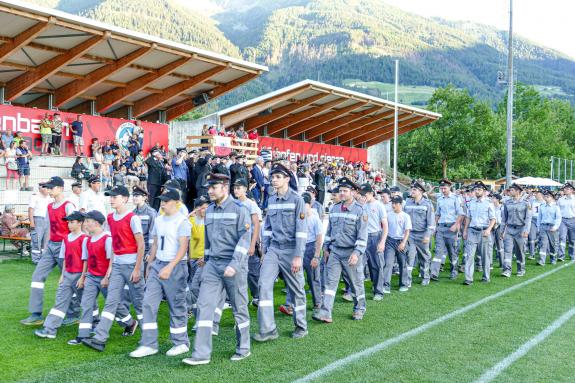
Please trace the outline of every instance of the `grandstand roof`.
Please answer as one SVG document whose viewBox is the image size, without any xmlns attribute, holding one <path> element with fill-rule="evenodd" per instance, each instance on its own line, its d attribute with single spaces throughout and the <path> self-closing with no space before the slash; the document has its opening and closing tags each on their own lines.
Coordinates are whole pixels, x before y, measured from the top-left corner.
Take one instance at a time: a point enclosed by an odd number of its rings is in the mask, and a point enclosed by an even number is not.
<svg viewBox="0 0 575 383">
<path fill-rule="evenodd" d="M 243 124 L 246 130 L 258 129 L 260 134 L 286 138 L 360 147 L 368 147 L 393 138 L 395 103 L 390 101 L 368 95 L 310 80 L 305 80 L 224 110 L 217 112 L 220 123 L 228 127 Z M 399 134 L 403 134 L 437 120 L 442 115 L 402 104 L 398 104 L 398 120 Z"/>
<path fill-rule="evenodd" d="M 50 100 L 51 105 L 62 110 L 76 111 L 80 105 L 92 100 L 92 111 L 104 114 L 129 105 L 134 118 L 141 118 L 163 110 L 167 120 L 172 120 L 209 99 L 216 98 L 267 71 L 267 67 L 196 48 L 57 11 L 17 1 L 0 0 L 0 87 L 4 87 L 4 100 L 16 104 L 34 107 L 40 105 L 40 101 Z"/>
</svg>

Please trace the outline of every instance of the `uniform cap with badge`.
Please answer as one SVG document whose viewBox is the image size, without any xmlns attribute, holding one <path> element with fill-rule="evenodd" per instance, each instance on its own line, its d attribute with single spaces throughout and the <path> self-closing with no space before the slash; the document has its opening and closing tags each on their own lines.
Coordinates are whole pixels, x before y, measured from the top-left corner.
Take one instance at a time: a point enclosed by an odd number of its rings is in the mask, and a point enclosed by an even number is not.
<svg viewBox="0 0 575 383">
<path fill-rule="evenodd" d="M 282 174 L 287 177 L 290 177 L 291 174 L 289 169 L 282 164 L 280 163 L 275 163 L 270 170 L 269 174 L 270 174 L 271 177 L 274 174 Z"/>
<path fill-rule="evenodd" d="M 414 180 L 413 182 L 412 180 L 411 187 L 413 189 L 417 189 L 424 193 L 426 192 L 425 188 L 418 182 Z"/>
<path fill-rule="evenodd" d="M 180 201 L 180 194 L 177 190 L 168 188 L 168 189 L 159 196 L 155 198 L 157 198 L 162 201 L 169 201 L 173 200 L 176 201 Z"/>
<path fill-rule="evenodd" d="M 85 215 L 85 219 L 91 219 L 96 221 L 101 225 L 106 221 L 106 217 L 100 212 L 96 210 L 94 210 L 87 212 Z"/>
<path fill-rule="evenodd" d="M 374 193 L 374 191 L 371 184 L 367 183 L 363 183 L 359 188 L 359 193 L 364 196 L 368 193 Z"/>
<path fill-rule="evenodd" d="M 138 186 L 134 186 L 132 190 L 132 195 L 135 196 L 141 196 L 148 197 L 148 195 L 147 191 L 142 188 Z"/>
<path fill-rule="evenodd" d="M 444 178 L 439 181 L 439 186 L 449 186 L 449 188 L 452 184 L 452 183 L 449 179 L 445 178 Z"/>
<path fill-rule="evenodd" d="M 116 186 L 110 190 L 107 191 L 103 194 L 106 196 L 116 196 L 121 195 L 127 197 L 131 196 L 130 195 L 129 191 L 125 186 L 119 185 L 117 186 Z"/>
<path fill-rule="evenodd" d="M 207 187 L 219 184 L 229 184 L 230 180 L 230 177 L 224 174 L 218 173 L 210 173 L 206 178 L 206 183 L 203 187 Z"/>
<path fill-rule="evenodd" d="M 359 186 L 354 182 L 350 179 L 346 177 L 343 177 L 338 180 L 338 187 L 339 189 L 344 188 L 348 188 L 354 190 L 358 190 L 359 188 Z"/>
<path fill-rule="evenodd" d="M 61 177 L 57 176 L 52 176 L 48 181 L 44 183 L 44 188 L 53 189 L 51 188 L 58 187 L 64 187 L 64 181 Z"/>
<path fill-rule="evenodd" d="M 524 189 L 519 185 L 515 183 L 514 183 L 508 188 L 510 189 L 514 189 L 520 192 L 523 192 Z"/>
<path fill-rule="evenodd" d="M 239 186 L 248 187 L 248 184 L 244 178 L 238 178 L 233 182 L 233 186 Z"/>
<path fill-rule="evenodd" d="M 481 181 L 476 181 L 472 186 L 471 184 L 471 188 L 472 190 L 479 189 L 488 190 L 487 186 Z"/>
<path fill-rule="evenodd" d="M 75 211 L 73 212 L 65 217 L 64 216 L 64 220 L 69 221 L 76 221 L 83 222 L 86 217 L 86 215 L 85 214 L 78 211 Z"/>
<path fill-rule="evenodd" d="M 207 196 L 200 196 L 194 200 L 194 208 L 197 208 L 203 205 L 210 204 L 210 202 L 211 202 Z"/>
</svg>

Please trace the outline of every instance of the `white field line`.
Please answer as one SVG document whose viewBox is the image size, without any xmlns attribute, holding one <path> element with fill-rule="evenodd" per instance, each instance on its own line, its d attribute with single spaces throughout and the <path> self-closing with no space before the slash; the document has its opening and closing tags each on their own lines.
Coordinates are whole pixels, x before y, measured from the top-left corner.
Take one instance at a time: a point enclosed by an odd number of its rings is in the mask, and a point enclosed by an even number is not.
<svg viewBox="0 0 575 383">
<path fill-rule="evenodd" d="M 335 361 L 311 373 L 293 381 L 293 383 L 304 383 L 313 381 L 343 367 L 404 341 L 428 330 L 436 326 L 453 318 L 466 313 L 480 306 L 544 278 L 574 264 L 575 262 L 571 261 L 563 265 L 520 283 L 483 298 L 473 303 L 451 312 L 427 323 L 370 347 L 364 350 Z"/>
<path fill-rule="evenodd" d="M 475 381 L 475 383 L 487 383 L 492 381 L 498 376 L 507 368 L 516 361 L 522 357 L 534 347 L 535 347 L 558 329 L 575 315 L 575 307 L 565 313 L 549 326 L 537 335 L 522 345 L 514 352 L 502 360 L 497 364 L 483 374 L 480 378 Z"/>
</svg>

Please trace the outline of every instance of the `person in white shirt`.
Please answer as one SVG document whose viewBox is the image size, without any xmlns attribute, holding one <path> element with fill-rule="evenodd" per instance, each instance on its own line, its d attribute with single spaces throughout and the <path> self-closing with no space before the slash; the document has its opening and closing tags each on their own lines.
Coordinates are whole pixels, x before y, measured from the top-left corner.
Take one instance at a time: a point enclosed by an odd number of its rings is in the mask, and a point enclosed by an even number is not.
<svg viewBox="0 0 575 383">
<path fill-rule="evenodd" d="M 72 184 L 72 193 L 70 193 L 67 199 L 69 201 L 73 203 L 76 208 L 77 211 L 80 204 L 80 196 L 82 193 L 82 185 L 80 182 L 76 182 Z"/>
<path fill-rule="evenodd" d="M 557 254 L 558 258 L 557 260 L 561 262 L 565 260 L 565 250 L 568 246 L 568 253 L 573 261 L 575 258 L 575 186 L 567 182 L 562 188 L 564 195 L 558 199 L 557 204 L 560 209 L 562 220 L 559 232 L 559 248 Z"/>
<path fill-rule="evenodd" d="M 86 213 L 93 210 L 98 211 L 107 217 L 106 201 L 105 196 L 100 192 L 101 188 L 101 179 L 97 176 L 93 176 L 88 179 L 89 188 L 80 194 L 79 209 L 80 211 Z"/>
<path fill-rule="evenodd" d="M 33 263 L 38 263 L 47 244 L 49 233 L 49 223 L 47 215 L 47 211 L 48 205 L 54 201 L 49 195 L 49 190 L 45 188 L 41 182 L 39 185 L 39 192 L 32 195 L 28 207 L 28 215 L 30 223 L 31 245 L 31 258 Z"/>
<path fill-rule="evenodd" d="M 385 291 L 390 291 L 391 287 L 391 279 L 393 266 L 396 256 L 399 263 L 400 277 L 400 286 L 399 291 L 404 292 L 408 290 L 407 252 L 407 244 L 412 227 L 411 219 L 409 215 L 402 210 L 403 200 L 401 196 L 394 196 L 391 200 L 393 211 L 387 216 L 388 224 L 388 234 L 385 245 L 384 260 L 385 260 L 383 273 L 384 287 Z"/>
</svg>

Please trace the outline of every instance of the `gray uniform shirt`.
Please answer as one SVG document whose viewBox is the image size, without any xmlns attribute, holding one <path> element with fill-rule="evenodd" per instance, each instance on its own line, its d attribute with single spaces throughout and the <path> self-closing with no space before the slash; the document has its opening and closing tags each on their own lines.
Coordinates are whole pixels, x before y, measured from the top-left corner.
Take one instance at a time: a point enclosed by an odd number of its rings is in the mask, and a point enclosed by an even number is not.
<svg viewBox="0 0 575 383">
<path fill-rule="evenodd" d="M 525 233 L 529 233 L 531 224 L 531 219 L 532 213 L 531 208 L 529 202 L 520 199 L 520 200 L 509 199 L 509 200 L 505 202 L 502 215 L 502 225 L 505 226 L 511 225 L 512 226 L 522 226 L 522 231 Z"/>
<path fill-rule="evenodd" d="M 428 199 L 422 198 L 418 203 L 412 198 L 408 198 L 404 208 L 406 213 L 410 216 L 412 227 L 414 232 L 425 232 L 425 236 L 430 237 L 435 229 L 434 211 L 432 203 Z"/>
<path fill-rule="evenodd" d="M 347 207 L 341 202 L 332 206 L 329 216 L 329 221 L 324 243 L 324 249 L 331 251 L 332 247 L 347 248 L 353 248 L 353 252 L 357 255 L 364 255 L 367 245 L 367 223 L 368 219 L 362 206 L 355 201 Z"/>
</svg>

